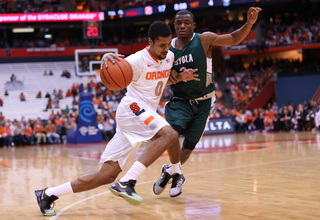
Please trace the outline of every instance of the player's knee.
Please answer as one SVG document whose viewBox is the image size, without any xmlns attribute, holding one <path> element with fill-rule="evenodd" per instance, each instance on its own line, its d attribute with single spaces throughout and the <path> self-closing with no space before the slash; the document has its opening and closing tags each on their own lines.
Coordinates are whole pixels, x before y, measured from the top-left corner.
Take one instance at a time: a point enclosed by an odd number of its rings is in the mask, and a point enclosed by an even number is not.
<svg viewBox="0 0 320 220">
<path fill-rule="evenodd" d="M 121 171 L 121 169 L 118 163 L 119 162 L 108 161 L 104 163 L 99 172 L 97 176 L 98 177 L 97 180 L 101 186 L 102 185 L 108 184 L 114 182 Z"/>
<path fill-rule="evenodd" d="M 177 131 L 179 133 L 177 134 L 182 134 L 183 132 L 183 128 L 181 126 L 177 125 L 171 125 L 173 129 Z"/>
<path fill-rule="evenodd" d="M 100 185 L 104 185 L 109 184 L 115 181 L 117 177 L 117 175 L 105 174 L 101 174 L 100 180 L 99 183 Z"/>
<path fill-rule="evenodd" d="M 178 134 L 179 136 L 178 132 L 171 128 L 166 134 L 166 138 L 168 143 L 172 143 L 176 141 L 177 139 L 178 141 Z"/>
<path fill-rule="evenodd" d="M 193 150 L 187 149 L 183 147 L 182 150 L 183 155 L 184 153 L 184 157 L 188 157 L 187 158 L 191 155 L 192 151 Z"/>
<path fill-rule="evenodd" d="M 190 150 L 190 155 L 191 153 L 194 149 L 197 143 L 192 142 L 187 140 L 186 138 L 183 143 L 183 147 L 188 153 Z"/>
</svg>

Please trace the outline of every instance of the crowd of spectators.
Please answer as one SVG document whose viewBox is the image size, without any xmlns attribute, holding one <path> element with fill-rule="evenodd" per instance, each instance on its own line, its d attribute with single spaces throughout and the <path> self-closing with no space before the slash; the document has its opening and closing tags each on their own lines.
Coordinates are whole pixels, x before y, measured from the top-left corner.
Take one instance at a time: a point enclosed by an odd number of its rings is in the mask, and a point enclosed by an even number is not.
<svg viewBox="0 0 320 220">
<path fill-rule="evenodd" d="M 64 8 L 59 4 L 61 4 L 61 0 L 2 0 L 0 4 L 0 13 L 28 13 L 49 12 L 63 12 Z"/>
<path fill-rule="evenodd" d="M 274 102 L 273 104 L 269 103 L 266 107 L 252 110 L 248 109 L 246 110 L 233 108 L 229 109 L 224 106 L 219 98 L 216 103 L 216 107 L 210 118 L 232 118 L 234 123 L 236 132 L 289 131 L 307 131 L 319 129 L 315 123 L 316 113 L 320 114 L 320 102 L 313 101 L 302 103 L 296 106 L 292 103 L 280 107 Z M 66 136 L 69 129 L 75 129 L 77 123 L 78 111 L 77 100 L 79 100 L 79 89 L 81 86 L 75 84 L 67 91 L 73 91 L 71 93 L 74 101 L 71 109 L 67 106 L 63 109 L 52 109 L 48 119 L 38 118 L 34 120 L 30 119 L 26 120 L 23 116 L 20 121 L 7 119 L 1 113 L 0 122 L 0 147 L 20 146 L 46 144 L 53 144 L 66 143 Z M 96 112 L 96 121 L 105 141 L 110 140 L 114 134 L 116 126 L 115 113 L 121 99 L 124 96 L 125 90 L 115 91 L 108 90 L 102 83 L 97 83 L 92 79 L 88 85 L 88 91 L 91 91 L 94 108 Z M 169 87 L 166 87 L 158 107 L 158 113 L 164 117 L 164 107 L 166 102 L 170 97 L 171 91 Z M 47 93 L 48 98 L 59 99 L 59 93 L 62 94 L 61 90 L 58 92 L 53 90 L 52 94 Z"/>
<path fill-rule="evenodd" d="M 263 18 L 259 24 L 260 28 L 255 30 L 260 32 L 254 36 L 263 36 L 256 39 L 251 35 L 240 44 L 247 46 L 247 49 L 252 50 L 256 49 L 259 52 L 263 52 L 272 47 L 278 47 L 283 46 L 320 43 L 320 19 L 318 15 L 302 13 L 300 17 L 291 12 L 287 12 L 286 16 L 280 15 L 276 15 L 271 18 L 267 17 Z M 79 33 L 79 30 L 64 34 L 59 30 L 51 30 L 53 35 L 52 39 L 45 39 L 41 37 L 27 37 L 10 39 L 10 45 L 6 45 L 0 39 L 0 47 L 22 48 L 43 47 L 49 47 L 52 45 L 67 47 L 89 46 L 90 42 L 82 38 L 82 29 Z M 109 1 L 98 0 L 94 1 L 73 1 L 73 7 L 66 10 L 70 11 L 88 12 L 91 11 L 105 11 L 114 10 L 144 6 L 158 4 L 167 4 L 181 2 L 176 0 L 167 1 L 159 0 L 155 1 L 147 0 L 125 0 L 117 1 L 113 0 Z M 61 12 L 65 10 L 62 8 L 60 0 L 35 0 L 21 1 L 17 0 L 13 1 L 7 0 L 1 2 L 1 13 L 49 12 Z M 101 39 L 97 45 L 101 46 L 114 45 L 123 45 L 142 42 L 147 42 L 146 31 L 140 31 L 145 27 L 136 26 L 136 30 L 131 30 L 135 36 L 131 36 L 124 30 L 111 27 L 107 34 Z M 205 28 L 197 31 L 201 31 L 209 30 L 218 33 L 224 33 L 233 31 L 238 27 L 238 23 L 242 25 L 244 21 L 233 20 L 228 22 L 223 27 L 218 23 L 201 23 Z"/>
<path fill-rule="evenodd" d="M 267 132 L 271 131 L 275 132 L 280 131 L 308 131 L 320 129 L 320 126 L 316 124 L 316 120 L 320 121 L 320 116 L 316 115 L 320 114 L 320 99 L 318 102 L 311 100 L 308 102 L 301 103 L 296 106 L 292 102 L 287 105 L 283 105 L 279 107 L 275 101 L 273 104 L 269 103 L 265 108 L 260 108 L 252 110 L 248 109 L 246 110 L 242 109 L 238 110 L 234 109 L 229 109 L 224 107 L 219 109 L 218 108 L 212 113 L 211 118 L 222 118 L 231 117 L 234 123 L 236 132 Z"/>
<path fill-rule="evenodd" d="M 66 136 L 69 129 L 75 128 L 76 124 L 75 121 L 75 117 L 72 113 L 68 114 L 61 110 L 61 112 L 55 113 L 50 114 L 49 119 L 44 119 L 38 118 L 34 120 L 32 119 L 27 120 L 23 117 L 19 120 L 15 119 L 13 120 L 7 119 L 3 116 L 0 120 L 0 147 L 26 146 L 30 145 L 51 144 L 66 143 Z"/>
<path fill-rule="evenodd" d="M 298 19 L 293 19 L 289 21 L 286 19 L 274 18 L 276 19 L 272 22 L 263 21 L 261 25 L 261 36 L 264 36 L 259 40 L 253 39 L 249 37 L 241 43 L 247 45 L 247 49 L 252 50 L 256 49 L 257 52 L 265 52 L 267 49 L 275 47 L 288 46 L 303 45 L 320 43 L 320 18 L 318 17 L 301 20 L 300 16 Z"/>
<path fill-rule="evenodd" d="M 262 61 L 258 59 L 254 62 L 250 63 L 249 67 L 245 68 L 245 65 L 241 62 L 227 62 L 224 69 L 225 80 L 227 88 L 226 88 L 225 92 L 232 95 L 233 107 L 238 110 L 246 106 L 261 90 L 266 84 L 269 80 L 273 78 L 274 74 L 285 74 L 286 72 L 298 74 L 301 72 L 311 70 L 320 70 L 320 65 L 311 61 L 301 61 L 298 59 L 274 59 L 274 60 L 265 57 Z"/>
</svg>

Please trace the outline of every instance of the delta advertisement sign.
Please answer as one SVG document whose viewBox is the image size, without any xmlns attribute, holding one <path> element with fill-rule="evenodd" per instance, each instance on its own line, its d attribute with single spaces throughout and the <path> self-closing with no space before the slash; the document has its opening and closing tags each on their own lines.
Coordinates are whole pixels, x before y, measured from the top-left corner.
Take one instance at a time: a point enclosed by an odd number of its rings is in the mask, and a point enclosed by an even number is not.
<svg viewBox="0 0 320 220">
<path fill-rule="evenodd" d="M 205 135 L 210 134 L 216 134 L 231 133 L 235 132 L 234 124 L 232 120 L 232 118 L 211 118 L 208 123 L 204 133 Z"/>
<path fill-rule="evenodd" d="M 105 20 L 104 12 L 61 12 L 57 13 L 20 13 L 4 14 L 0 14 L 0 23 L 13 23 L 34 22 L 65 22 L 86 21 L 101 21 Z"/>
</svg>

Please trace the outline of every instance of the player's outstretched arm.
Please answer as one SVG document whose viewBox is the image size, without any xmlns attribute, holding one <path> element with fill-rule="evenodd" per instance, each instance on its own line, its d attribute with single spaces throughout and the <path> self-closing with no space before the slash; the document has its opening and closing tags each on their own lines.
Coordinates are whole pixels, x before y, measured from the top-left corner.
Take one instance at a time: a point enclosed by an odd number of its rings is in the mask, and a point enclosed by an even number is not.
<svg viewBox="0 0 320 220">
<path fill-rule="evenodd" d="M 262 9 L 258 7 L 250 7 L 247 13 L 247 22 L 240 28 L 236 30 L 229 34 L 226 34 L 218 35 L 212 32 L 204 32 L 204 33 L 200 35 L 201 40 L 206 43 L 210 45 L 227 46 L 236 45 L 243 41 L 249 33 L 253 25 L 257 20 L 258 16 L 259 13 Z"/>
</svg>

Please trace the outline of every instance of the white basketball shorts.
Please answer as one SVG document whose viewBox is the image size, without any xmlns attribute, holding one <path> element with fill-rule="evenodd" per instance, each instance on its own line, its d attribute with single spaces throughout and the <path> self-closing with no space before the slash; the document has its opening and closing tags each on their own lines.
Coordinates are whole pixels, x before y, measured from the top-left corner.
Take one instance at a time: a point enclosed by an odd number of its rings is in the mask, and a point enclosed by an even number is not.
<svg viewBox="0 0 320 220">
<path fill-rule="evenodd" d="M 118 161 L 122 170 L 127 161 L 133 161 L 134 157 L 143 141 L 149 140 L 164 126 L 169 125 L 167 121 L 157 113 L 143 101 L 136 98 L 130 97 L 125 96 L 121 101 L 118 107 L 116 114 L 116 118 L 117 128 L 114 137 L 110 140 L 101 156 L 100 163 L 103 163 L 107 161 Z"/>
</svg>

